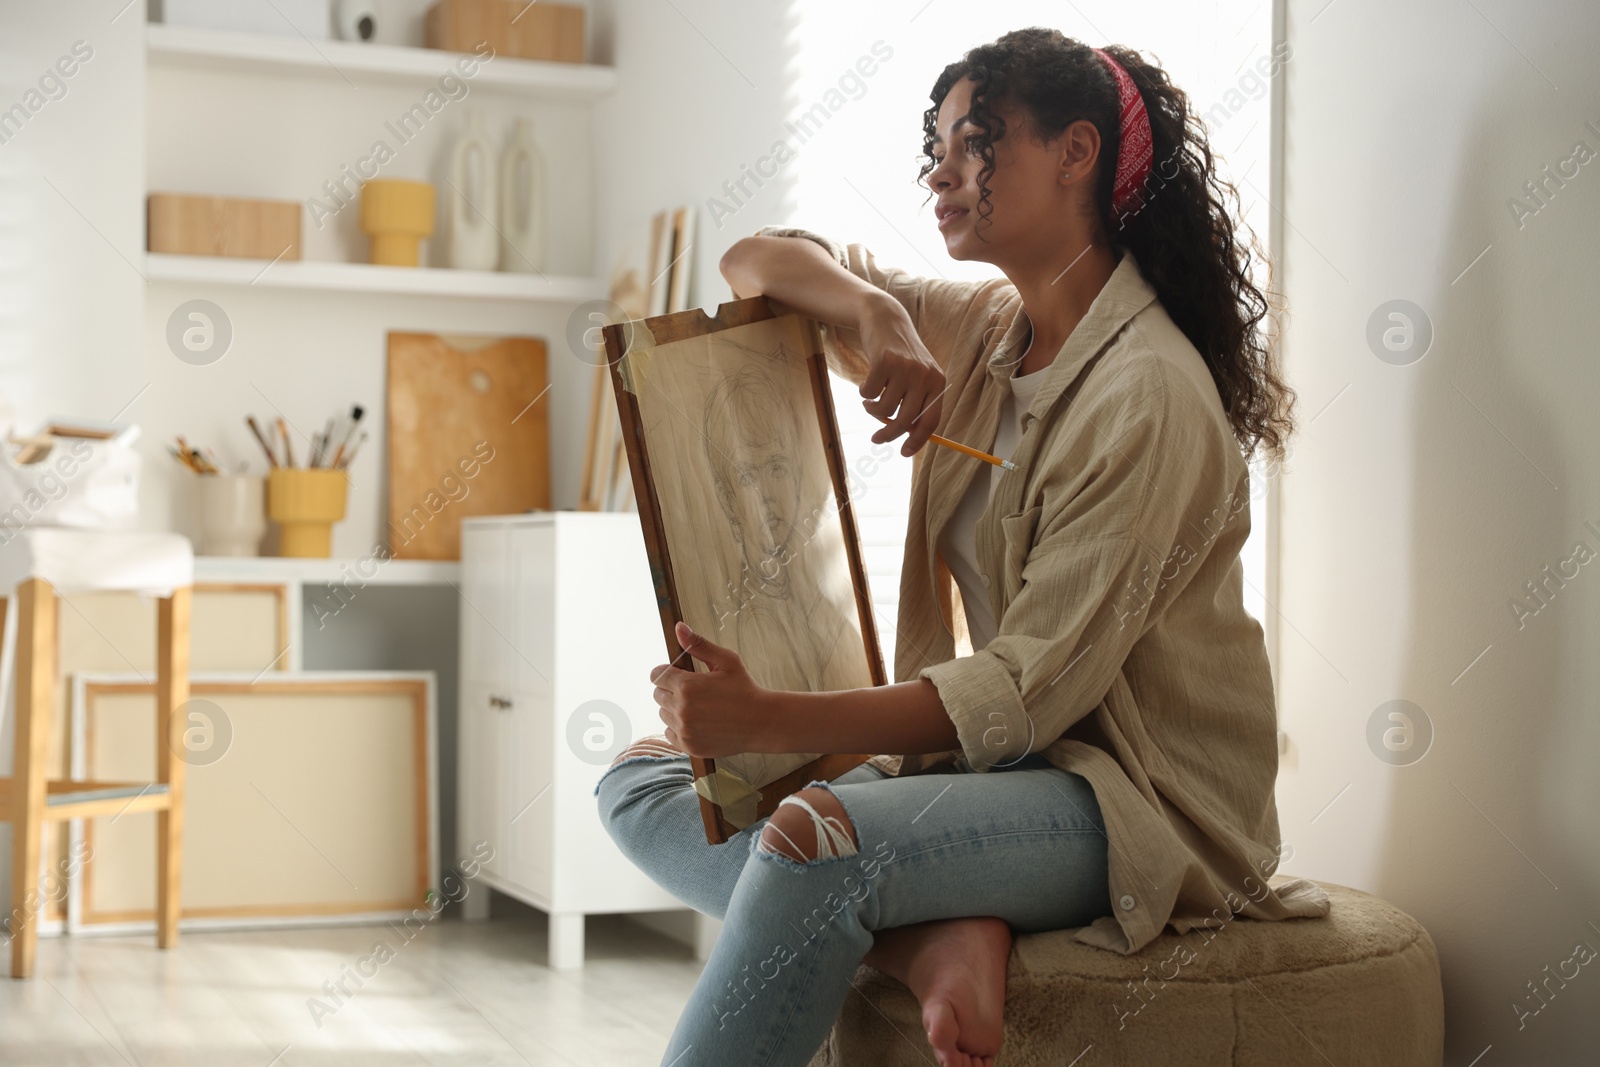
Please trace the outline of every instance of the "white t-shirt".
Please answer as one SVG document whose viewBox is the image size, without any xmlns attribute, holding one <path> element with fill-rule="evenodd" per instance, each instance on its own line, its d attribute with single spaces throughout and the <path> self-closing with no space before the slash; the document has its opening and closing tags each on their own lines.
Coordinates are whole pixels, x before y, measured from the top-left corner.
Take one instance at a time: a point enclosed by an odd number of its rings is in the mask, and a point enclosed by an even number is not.
<svg viewBox="0 0 1600 1067">
<path fill-rule="evenodd" d="M 997 623 L 990 605 L 989 593 L 978 566 L 975 547 L 975 524 L 986 509 L 995 487 L 1006 471 L 998 466 L 988 465 L 990 477 L 977 476 L 963 497 L 947 527 L 939 548 L 960 590 L 973 650 L 983 649 L 997 631 Z M 1010 460 L 1022 436 L 1022 419 L 1040 388 L 1049 365 L 1042 370 L 1009 379 L 1010 393 L 1003 401 L 993 454 Z"/>
</svg>

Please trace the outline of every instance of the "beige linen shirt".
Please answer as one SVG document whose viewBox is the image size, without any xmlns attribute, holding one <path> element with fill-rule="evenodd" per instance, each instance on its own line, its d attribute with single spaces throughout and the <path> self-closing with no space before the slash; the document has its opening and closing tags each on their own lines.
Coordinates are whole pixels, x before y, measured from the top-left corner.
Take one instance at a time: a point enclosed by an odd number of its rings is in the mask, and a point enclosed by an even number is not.
<svg viewBox="0 0 1600 1067">
<path fill-rule="evenodd" d="M 1240 551 L 1249 533 L 1249 474 L 1206 364 L 1164 309 L 1131 252 L 1127 251 L 1053 362 L 1027 414 L 1021 441 L 976 528 L 976 550 L 999 631 L 983 649 L 957 657 L 953 582 L 935 547 L 974 476 L 989 476 L 989 465 L 932 444 L 918 451 L 913 468 L 895 650 L 896 680 L 931 679 L 956 727 L 962 749 L 944 754 L 874 755 L 871 763 L 898 777 L 962 759 L 976 773 L 1011 765 L 1033 751 L 1090 781 L 1106 824 L 1112 914 L 1074 932 L 1077 940 L 1124 954 L 1135 953 L 1170 924 L 1177 932 L 1227 923 L 1235 913 L 1262 920 L 1327 915 L 1328 895 L 1309 879 L 1275 878 L 1281 843 L 1274 794 L 1278 752 L 1274 693 L 1261 625 L 1243 608 Z M 809 238 L 826 248 L 842 266 L 899 300 L 947 378 L 938 433 L 992 451 L 1008 378 L 1028 345 L 1031 326 L 1016 288 L 1008 280 L 952 281 L 879 266 L 868 249 L 800 228 L 767 226 L 757 234 Z M 829 367 L 858 385 L 868 371 L 855 334 L 824 324 L 820 330 Z"/>
</svg>

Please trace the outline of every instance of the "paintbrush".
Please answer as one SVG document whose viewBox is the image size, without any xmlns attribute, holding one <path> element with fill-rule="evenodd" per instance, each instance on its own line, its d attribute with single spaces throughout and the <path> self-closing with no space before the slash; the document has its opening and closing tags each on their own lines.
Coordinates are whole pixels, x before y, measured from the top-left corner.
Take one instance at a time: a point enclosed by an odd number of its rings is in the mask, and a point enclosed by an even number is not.
<svg viewBox="0 0 1600 1067">
<path fill-rule="evenodd" d="M 196 448 L 190 446 L 182 435 L 176 435 L 177 448 L 169 448 L 177 458 L 192 470 L 199 474 L 214 474 L 219 473 L 218 468 Z"/>
<path fill-rule="evenodd" d="M 201 473 L 186 452 L 175 446 L 169 445 L 168 450 L 172 456 L 189 469 L 197 473 Z"/>
<path fill-rule="evenodd" d="M 248 415 L 246 419 L 248 427 L 265 452 L 270 468 L 277 468 L 279 464 L 272 447 L 268 442 L 253 415 Z"/>
<path fill-rule="evenodd" d="M 349 426 L 338 448 L 334 454 L 332 464 L 338 467 L 345 451 L 349 446 L 354 435 L 364 414 L 364 408 L 360 405 L 352 405 Z"/>
<path fill-rule="evenodd" d="M 340 463 L 337 469 L 345 470 L 349 467 L 359 450 L 361 446 L 367 439 L 369 435 L 367 431 L 363 430 L 353 446 L 344 454 Z"/>
<path fill-rule="evenodd" d="M 291 468 L 295 466 L 292 445 L 285 419 L 280 416 L 275 422 L 283 443 L 284 453 L 284 465 Z"/>
<path fill-rule="evenodd" d="M 335 417 L 329 417 L 322 431 L 313 435 L 311 443 L 311 454 L 307 465 L 315 469 L 326 465 L 329 458 L 328 451 L 334 430 Z"/>
</svg>

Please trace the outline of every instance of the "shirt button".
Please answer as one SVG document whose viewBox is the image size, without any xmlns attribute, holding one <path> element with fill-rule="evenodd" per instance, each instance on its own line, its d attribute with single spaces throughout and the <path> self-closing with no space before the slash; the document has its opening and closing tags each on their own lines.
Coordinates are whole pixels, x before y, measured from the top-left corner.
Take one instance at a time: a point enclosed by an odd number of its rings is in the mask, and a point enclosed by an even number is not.
<svg viewBox="0 0 1600 1067">
<path fill-rule="evenodd" d="M 982 585 L 987 588 L 991 583 L 990 577 L 986 574 L 980 575 Z"/>
<path fill-rule="evenodd" d="M 1132 910 L 1135 906 L 1136 902 L 1133 896 L 1124 893 L 1119 900 L 1120 906 L 1125 910 Z"/>
</svg>

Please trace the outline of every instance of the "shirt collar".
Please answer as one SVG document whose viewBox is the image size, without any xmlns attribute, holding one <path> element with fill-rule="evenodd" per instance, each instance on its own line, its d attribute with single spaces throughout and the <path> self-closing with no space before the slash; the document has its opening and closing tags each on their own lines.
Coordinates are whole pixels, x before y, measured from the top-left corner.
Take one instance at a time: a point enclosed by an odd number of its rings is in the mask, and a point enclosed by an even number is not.
<svg viewBox="0 0 1600 1067">
<path fill-rule="evenodd" d="M 1131 250 L 1124 249 L 1120 261 L 1052 363 L 1028 413 L 1038 417 L 1075 381 L 1085 364 L 1103 349 L 1134 315 L 1157 299 L 1157 294 L 1143 275 Z M 1030 329 L 1030 322 L 1019 300 L 1015 315 L 988 363 L 988 370 L 1004 389 L 1009 389 L 1008 381 L 1025 351 Z"/>
</svg>

